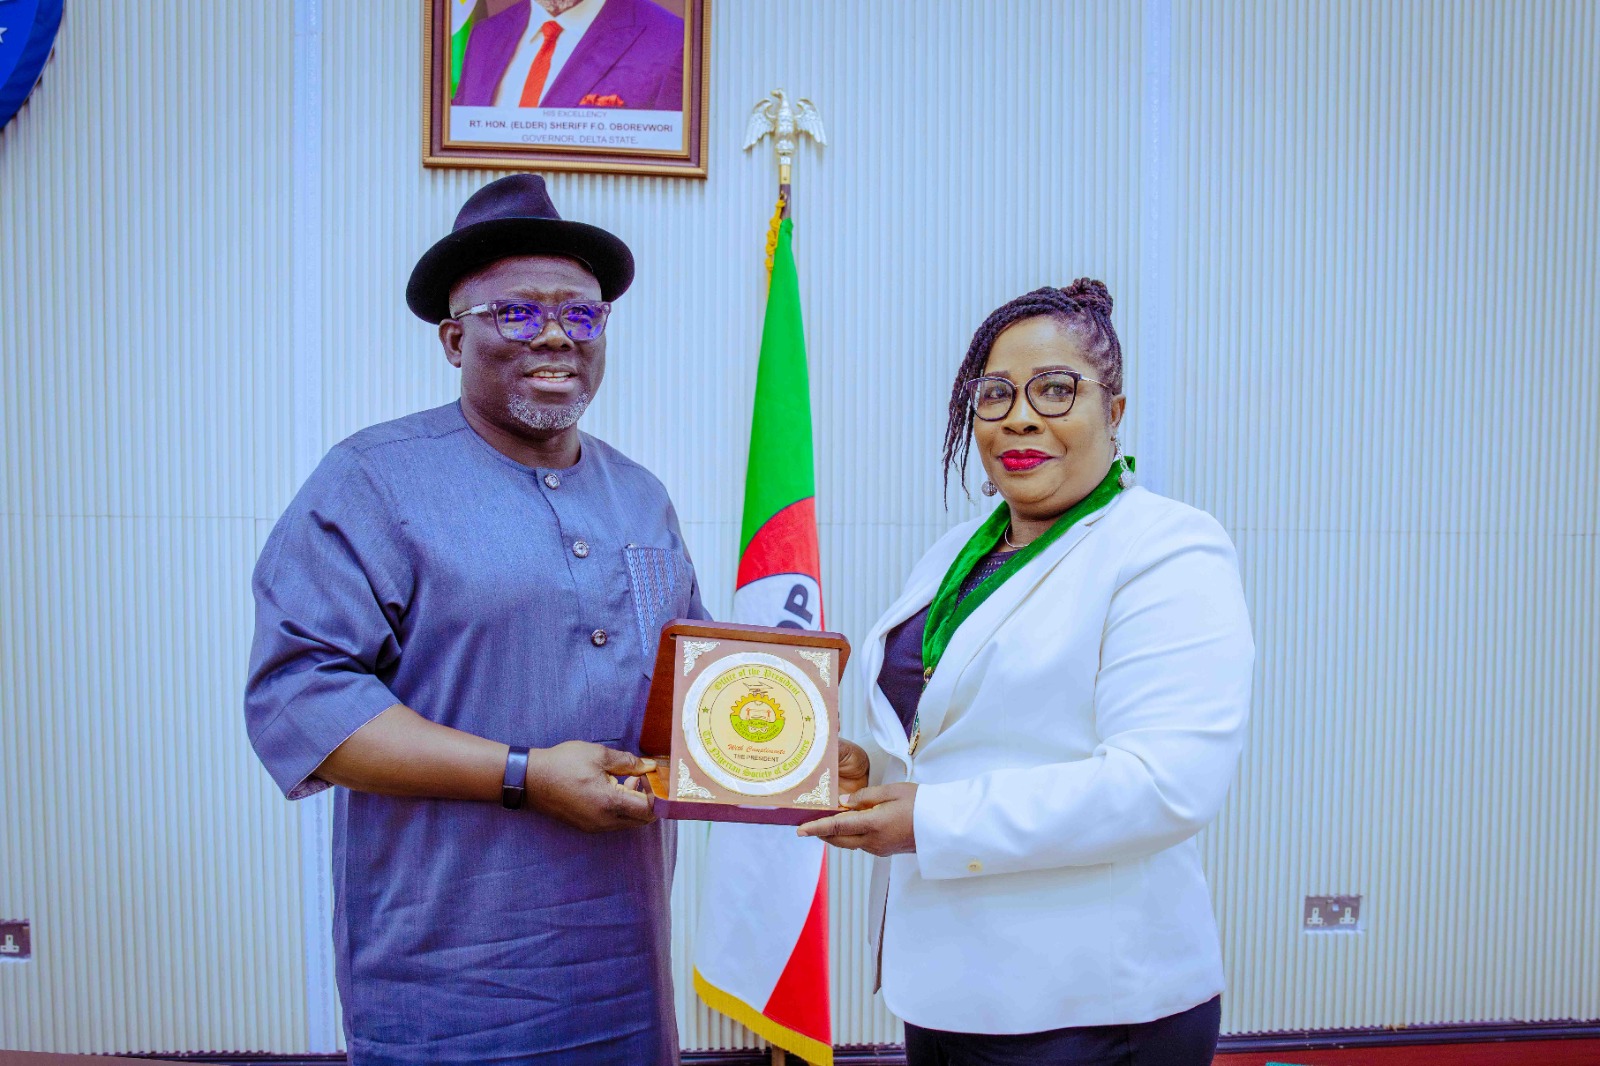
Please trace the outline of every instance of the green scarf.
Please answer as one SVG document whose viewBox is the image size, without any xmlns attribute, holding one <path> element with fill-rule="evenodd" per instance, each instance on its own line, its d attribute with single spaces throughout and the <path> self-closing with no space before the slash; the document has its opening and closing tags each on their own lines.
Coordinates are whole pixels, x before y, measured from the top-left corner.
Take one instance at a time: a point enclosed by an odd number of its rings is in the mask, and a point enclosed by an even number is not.
<svg viewBox="0 0 1600 1066">
<path fill-rule="evenodd" d="M 922 642 L 923 679 L 929 679 L 958 627 L 1012 576 L 1086 517 L 1104 508 L 1122 489 L 1119 479 L 1122 472 L 1121 464 L 1114 464 L 1101 482 L 1084 498 L 1059 517 L 1046 532 L 1015 552 L 964 599 L 959 599 L 960 589 L 977 564 L 997 548 L 1009 524 L 1009 508 L 1003 502 L 974 533 L 947 571 L 931 604 Z M 1129 470 L 1135 466 L 1132 457 L 1125 457 Z"/>
</svg>

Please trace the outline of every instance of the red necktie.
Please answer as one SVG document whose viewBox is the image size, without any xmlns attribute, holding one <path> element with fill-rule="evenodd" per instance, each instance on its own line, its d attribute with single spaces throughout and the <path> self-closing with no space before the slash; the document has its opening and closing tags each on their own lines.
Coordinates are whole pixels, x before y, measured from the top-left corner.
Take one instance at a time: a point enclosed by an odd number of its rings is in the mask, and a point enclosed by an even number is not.
<svg viewBox="0 0 1600 1066">
<path fill-rule="evenodd" d="M 563 29 L 556 21 L 547 21 L 539 29 L 545 38 L 535 57 L 522 90 L 519 105 L 526 108 L 537 107 L 549 72 L 557 38 Z"/>
</svg>

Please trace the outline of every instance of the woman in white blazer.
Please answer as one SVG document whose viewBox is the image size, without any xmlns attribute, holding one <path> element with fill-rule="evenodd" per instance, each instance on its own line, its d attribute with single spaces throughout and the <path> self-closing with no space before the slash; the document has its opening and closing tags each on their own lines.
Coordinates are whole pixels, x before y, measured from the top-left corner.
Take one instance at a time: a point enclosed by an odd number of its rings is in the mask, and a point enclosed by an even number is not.
<svg viewBox="0 0 1600 1066">
<path fill-rule="evenodd" d="M 1248 709 L 1254 648 L 1233 545 L 1210 515 L 1137 487 L 1117 437 L 1124 411 L 1122 358 L 1105 285 L 1083 278 L 1067 289 L 1041 288 L 995 310 L 976 333 L 953 389 L 943 465 L 963 475 L 974 442 L 987 477 L 983 491 L 1005 501 L 990 517 L 954 528 L 928 551 L 865 642 L 859 658 L 872 683 L 866 744 L 846 744 L 840 772 L 854 810 L 803 826 L 800 833 L 876 854 L 872 909 L 884 1001 L 905 1022 L 910 1066 L 1010 1063 L 1194 1066 L 1210 1063 L 1217 1039 L 1223 978 L 1219 942 L 1194 836 L 1216 815 L 1234 774 Z"/>
</svg>

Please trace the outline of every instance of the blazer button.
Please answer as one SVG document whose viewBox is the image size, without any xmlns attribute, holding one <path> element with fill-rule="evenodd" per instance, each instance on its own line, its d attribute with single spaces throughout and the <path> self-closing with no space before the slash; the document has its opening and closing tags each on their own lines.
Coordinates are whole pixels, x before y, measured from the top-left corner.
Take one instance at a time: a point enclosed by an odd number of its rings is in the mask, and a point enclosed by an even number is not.
<svg viewBox="0 0 1600 1066">
<path fill-rule="evenodd" d="M 579 558 L 586 558 L 590 553 L 590 548 L 586 541 L 579 539 L 573 545 L 572 550 L 574 555 Z"/>
<path fill-rule="evenodd" d="M 558 489 L 561 484 L 561 479 L 557 474 L 551 473 L 545 476 L 543 480 L 547 487 L 553 490 Z"/>
<path fill-rule="evenodd" d="M 591 641 L 594 646 L 598 647 L 602 647 L 608 642 L 608 636 L 605 630 L 601 629 L 596 629 L 591 636 Z"/>
<path fill-rule="evenodd" d="M 968 871 L 975 874 L 981 872 L 983 868 L 982 863 L 977 860 L 968 861 L 967 868 Z"/>
</svg>

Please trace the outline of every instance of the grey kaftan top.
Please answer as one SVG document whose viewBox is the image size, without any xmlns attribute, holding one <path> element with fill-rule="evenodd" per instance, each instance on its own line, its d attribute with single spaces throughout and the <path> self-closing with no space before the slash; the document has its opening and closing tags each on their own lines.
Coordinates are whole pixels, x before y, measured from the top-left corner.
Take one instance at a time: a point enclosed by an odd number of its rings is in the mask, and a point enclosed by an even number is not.
<svg viewBox="0 0 1600 1066">
<path fill-rule="evenodd" d="M 255 571 L 256 632 L 245 704 L 250 740 L 278 785 L 293 799 L 328 787 L 312 774 L 331 751 L 377 713 L 398 702 L 434 721 L 505 743 L 543 747 L 578 738 L 636 752 L 659 627 L 675 616 L 706 617 L 670 500 L 653 474 L 587 434 L 576 466 L 558 470 L 527 468 L 498 453 L 468 426 L 457 403 L 366 429 L 333 448 L 274 528 Z M 478 803 L 388 797 L 339 789 L 334 800 L 335 955 L 352 1060 L 358 1063 L 672 1062 L 677 1055 L 669 961 L 670 823 L 600 835 L 583 834 L 539 814 Z"/>
</svg>

